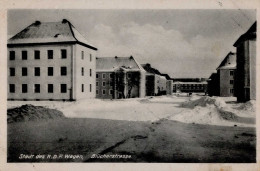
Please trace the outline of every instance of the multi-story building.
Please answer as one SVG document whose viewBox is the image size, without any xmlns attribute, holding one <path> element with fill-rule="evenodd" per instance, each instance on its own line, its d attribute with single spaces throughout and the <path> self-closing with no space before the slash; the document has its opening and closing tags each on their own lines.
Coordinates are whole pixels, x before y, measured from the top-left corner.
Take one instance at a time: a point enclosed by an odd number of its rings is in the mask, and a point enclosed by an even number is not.
<svg viewBox="0 0 260 171">
<path fill-rule="evenodd" d="M 151 67 L 151 65 L 147 63 L 148 64 L 142 64 L 143 67 L 146 72 L 146 85 L 145 83 L 146 91 L 146 96 L 163 95 L 167 94 L 166 93 L 166 80 L 165 76 L 161 76 L 163 75 L 156 69 Z"/>
<path fill-rule="evenodd" d="M 218 96 L 225 97 L 234 96 L 234 78 L 236 67 L 236 54 L 232 52 L 229 52 L 228 54 L 223 60 L 220 64 L 217 69 L 217 76 L 219 81 L 217 85 L 219 86 L 218 91 L 219 89 L 219 94 L 217 94 Z"/>
<path fill-rule="evenodd" d="M 237 55 L 236 60 L 237 66 L 235 78 L 235 96 L 237 97 L 237 101 L 242 102 L 250 100 L 255 100 L 256 98 L 256 21 L 249 29 L 247 32 L 240 36 L 236 42 L 234 43 L 234 47 L 236 47 L 236 53 Z"/>
<path fill-rule="evenodd" d="M 205 78 L 174 78 L 173 81 L 173 92 L 185 92 L 190 93 L 188 92 L 206 93 L 207 91 L 207 83 Z"/>
<path fill-rule="evenodd" d="M 126 98 L 145 97 L 145 71 L 139 63 L 132 57 L 119 57 L 97 57 L 96 60 L 96 97 L 102 99 L 111 99 Z"/>
<path fill-rule="evenodd" d="M 64 19 L 60 22 L 43 22 L 37 21 L 24 29 L 8 40 L 8 85 L 8 100 L 75 100 L 85 98 L 94 98 L 96 90 L 95 83 L 96 52 L 97 48 L 91 45 L 76 29 L 68 20 Z"/>
</svg>

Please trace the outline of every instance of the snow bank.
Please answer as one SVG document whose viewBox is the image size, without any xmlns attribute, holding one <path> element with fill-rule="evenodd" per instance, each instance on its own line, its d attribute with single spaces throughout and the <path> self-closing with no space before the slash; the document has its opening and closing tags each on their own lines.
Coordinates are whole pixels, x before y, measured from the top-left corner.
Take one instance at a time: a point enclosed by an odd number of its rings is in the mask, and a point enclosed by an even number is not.
<svg viewBox="0 0 260 171">
<path fill-rule="evenodd" d="M 215 97 L 210 97 L 206 96 L 204 97 L 198 98 L 200 99 L 194 98 L 197 100 L 192 100 L 192 99 L 191 97 L 190 101 L 182 103 L 181 106 L 182 107 L 190 108 L 192 109 L 196 107 L 196 106 L 200 106 L 205 107 L 210 104 L 212 104 L 219 108 L 222 108 L 226 106 L 226 105 L 225 101 L 219 98 Z"/>
<path fill-rule="evenodd" d="M 250 111 L 251 112 L 255 112 L 256 110 L 256 101 L 255 100 L 251 100 L 247 102 L 242 104 L 238 107 L 239 110 Z"/>
</svg>

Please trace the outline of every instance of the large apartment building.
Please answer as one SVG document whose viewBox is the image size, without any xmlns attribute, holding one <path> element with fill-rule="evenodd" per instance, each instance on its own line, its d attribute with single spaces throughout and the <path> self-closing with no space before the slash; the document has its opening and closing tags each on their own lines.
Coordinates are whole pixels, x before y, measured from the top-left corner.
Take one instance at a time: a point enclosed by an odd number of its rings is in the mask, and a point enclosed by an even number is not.
<svg viewBox="0 0 260 171">
<path fill-rule="evenodd" d="M 95 98 L 96 87 L 95 86 L 95 80 L 96 54 L 97 48 L 91 45 L 76 29 L 68 20 L 64 19 L 60 22 L 44 22 L 36 21 L 8 40 L 8 100 L 76 100 L 84 98 Z"/>
</svg>

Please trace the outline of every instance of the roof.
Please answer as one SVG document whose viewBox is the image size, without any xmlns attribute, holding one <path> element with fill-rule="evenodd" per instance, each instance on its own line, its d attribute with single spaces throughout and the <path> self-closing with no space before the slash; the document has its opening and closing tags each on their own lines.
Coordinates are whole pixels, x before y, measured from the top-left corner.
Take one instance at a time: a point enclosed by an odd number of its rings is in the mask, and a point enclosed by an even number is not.
<svg viewBox="0 0 260 171">
<path fill-rule="evenodd" d="M 145 71 L 151 74 L 156 74 L 161 75 L 161 73 L 159 72 L 160 71 L 152 67 L 151 66 L 148 62 L 147 64 L 141 64 Z"/>
<path fill-rule="evenodd" d="M 76 29 L 68 20 L 64 19 L 60 22 L 43 22 L 37 21 L 33 23 L 24 29 L 8 40 L 8 45 L 10 46 L 14 45 L 35 44 L 61 43 L 63 42 L 70 43 L 78 43 L 92 49 L 97 50 L 94 46 L 89 43 Z"/>
<path fill-rule="evenodd" d="M 110 71 L 112 72 L 116 70 L 117 69 L 121 69 L 131 71 L 140 71 L 140 70 L 144 71 L 144 70 L 140 64 L 134 59 L 135 58 L 131 56 L 129 57 L 119 57 L 115 56 L 117 57 L 97 57 L 96 60 L 96 70 L 97 72 L 104 71 Z"/>
<path fill-rule="evenodd" d="M 247 32 L 240 36 L 236 42 L 235 42 L 233 46 L 237 47 L 241 42 L 251 39 L 255 39 L 256 37 L 256 21 L 248 30 Z"/>
<path fill-rule="evenodd" d="M 236 69 L 236 53 L 231 52 L 230 51 L 227 55 L 222 61 L 218 67 L 217 70 L 220 69 Z"/>
<path fill-rule="evenodd" d="M 170 76 L 167 74 L 161 74 L 161 75 L 166 77 L 167 80 L 171 80 Z"/>
</svg>

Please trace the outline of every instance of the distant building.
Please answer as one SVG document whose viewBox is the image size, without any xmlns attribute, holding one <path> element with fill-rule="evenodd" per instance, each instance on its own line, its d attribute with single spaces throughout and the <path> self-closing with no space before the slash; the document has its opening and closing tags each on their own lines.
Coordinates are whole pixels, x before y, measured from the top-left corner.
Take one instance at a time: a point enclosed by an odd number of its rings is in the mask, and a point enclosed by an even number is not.
<svg viewBox="0 0 260 171">
<path fill-rule="evenodd" d="M 218 91 L 219 89 L 219 96 L 224 97 L 234 96 L 234 78 L 236 67 L 236 54 L 232 52 L 229 52 L 227 56 L 226 56 L 218 67 L 217 70 L 217 77 L 219 77 L 218 80 L 219 80 L 217 84 L 219 86 Z"/>
<path fill-rule="evenodd" d="M 172 95 L 173 91 L 173 82 L 169 75 L 167 74 L 162 74 L 160 75 L 165 76 L 166 80 L 166 94 L 168 95 Z"/>
<path fill-rule="evenodd" d="M 166 95 L 166 84 L 167 80 L 165 76 L 164 76 L 156 69 L 152 67 L 151 66 L 151 65 L 147 63 L 148 64 L 142 64 L 142 66 L 146 72 L 146 85 L 145 83 L 146 91 L 146 96 L 164 95 Z"/>
<path fill-rule="evenodd" d="M 8 40 L 7 48 L 8 46 L 8 100 L 76 100 L 84 98 L 95 98 L 95 80 L 96 54 L 97 48 L 90 44 L 76 29 L 70 22 L 65 19 L 60 22 L 44 22 L 36 21 Z"/>
<path fill-rule="evenodd" d="M 145 71 L 139 63 L 132 57 L 119 57 L 97 57 L 96 60 L 96 98 L 105 99 L 115 99 L 126 98 L 145 97 Z"/>
<path fill-rule="evenodd" d="M 255 100 L 256 98 L 256 21 L 249 29 L 245 34 L 241 35 L 235 43 L 234 42 L 234 47 L 236 47 L 236 51 L 237 57 L 236 56 L 237 68 L 235 78 L 235 96 L 237 97 L 237 101 L 242 102 L 250 100 Z"/>
<path fill-rule="evenodd" d="M 174 81 L 173 84 L 173 92 L 180 93 L 180 92 L 184 92 L 189 93 L 189 92 L 193 93 L 191 92 L 202 93 L 206 93 L 207 91 L 207 83 L 206 81 L 198 82 L 188 82 Z"/>
</svg>

